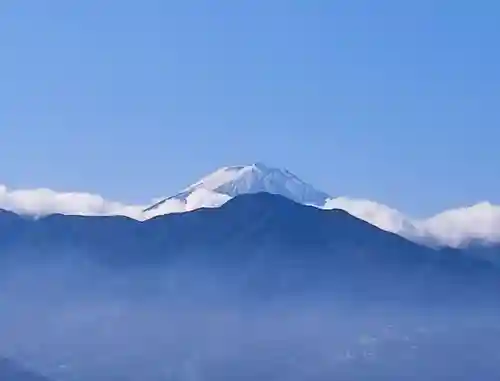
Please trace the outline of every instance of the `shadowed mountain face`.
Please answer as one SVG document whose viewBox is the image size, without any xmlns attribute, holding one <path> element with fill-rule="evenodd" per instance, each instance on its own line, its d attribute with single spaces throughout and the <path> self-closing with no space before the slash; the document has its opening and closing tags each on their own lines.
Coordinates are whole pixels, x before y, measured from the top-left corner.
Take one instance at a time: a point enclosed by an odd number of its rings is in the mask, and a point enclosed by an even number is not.
<svg viewBox="0 0 500 381">
<path fill-rule="evenodd" d="M 49 379 L 35 373 L 26 370 L 17 364 L 7 359 L 0 358 L 0 380 L 5 381 L 50 381 Z"/>
<path fill-rule="evenodd" d="M 433 299 L 459 300 L 476 292 L 483 296 L 482 288 L 490 290 L 498 284 L 497 270 L 485 262 L 465 256 L 459 251 L 436 251 L 413 243 L 397 235 L 383 231 L 340 210 L 327 211 L 298 204 L 281 196 L 261 193 L 239 196 L 218 209 L 203 209 L 188 213 L 165 215 L 141 223 L 124 217 L 89 217 L 54 215 L 37 220 L 30 220 L 9 213 L 0 215 L 1 234 L 0 243 L 4 258 L 8 263 L 34 260 L 41 261 L 82 259 L 113 268 L 165 267 L 179 265 L 202 267 L 220 275 L 229 275 L 248 280 L 256 290 L 300 290 L 310 288 L 334 290 L 364 297 L 398 298 L 403 299 L 410 295 Z"/>
<path fill-rule="evenodd" d="M 165 380 L 193 381 L 272 380 L 302 381 L 359 380 L 498 380 L 500 376 L 496 347 L 500 336 L 498 298 L 500 287 L 498 269 L 490 264 L 464 255 L 458 250 L 438 251 L 422 247 L 337 210 L 327 211 L 298 204 L 283 197 L 264 193 L 236 197 L 219 208 L 161 216 L 141 223 L 124 217 L 84 217 L 55 215 L 34 220 L 7 213 L 0 213 L 0 300 L 0 353 L 9 358 L 26 361 L 38 371 L 56 381 Z M 0 364 L 0 380 L 19 381 L 1 376 L 12 367 Z"/>
<path fill-rule="evenodd" d="M 53 215 L 36 220 L 29 219 L 7 212 L 0 215 L 0 244 L 2 248 L 26 246 L 38 247 L 81 246 L 96 249 L 100 252 L 110 250 L 125 249 L 136 257 L 128 257 L 121 252 L 114 254 L 114 260 L 127 259 L 144 263 L 151 259 L 164 260 L 180 255 L 181 251 L 192 252 L 200 248 L 217 250 L 234 247 L 242 249 L 261 249 L 267 247 L 287 249 L 298 248 L 325 250 L 332 252 L 348 249 L 367 250 L 380 253 L 374 259 L 388 257 L 392 253 L 404 251 L 406 256 L 397 256 L 406 261 L 412 261 L 418 252 L 419 260 L 435 253 L 393 234 L 383 231 L 340 210 L 323 210 L 298 204 L 283 197 L 266 193 L 239 196 L 219 208 L 198 210 L 191 212 L 160 216 L 144 222 L 140 222 L 124 217 L 89 217 Z M 153 254 L 143 255 L 132 251 L 138 248 L 153 248 Z"/>
</svg>

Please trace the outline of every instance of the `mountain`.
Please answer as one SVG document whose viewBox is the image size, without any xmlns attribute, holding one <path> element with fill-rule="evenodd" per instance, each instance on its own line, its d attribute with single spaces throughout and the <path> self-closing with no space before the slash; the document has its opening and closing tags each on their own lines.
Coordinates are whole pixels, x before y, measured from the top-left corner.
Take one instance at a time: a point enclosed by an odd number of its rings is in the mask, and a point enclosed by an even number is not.
<svg viewBox="0 0 500 381">
<path fill-rule="evenodd" d="M 35 373 L 27 370 L 10 360 L 4 358 L 0 358 L 0 380 L 5 381 L 49 381 L 49 379 Z"/>
<path fill-rule="evenodd" d="M 417 239 L 421 236 L 421 232 L 413 222 L 413 221 L 400 212 L 378 203 L 362 199 L 355 199 L 347 197 L 333 197 L 328 194 L 317 189 L 302 180 L 288 170 L 268 166 L 262 163 L 257 163 L 249 165 L 225 167 L 219 169 L 173 196 L 164 198 L 145 209 L 142 219 L 146 219 L 161 215 L 195 210 L 201 208 L 210 208 L 219 207 L 231 199 L 239 195 L 258 193 L 262 192 L 280 195 L 303 205 L 310 205 L 324 209 L 341 209 L 384 230 L 398 234 L 410 239 Z"/>
<path fill-rule="evenodd" d="M 496 269 L 485 262 L 468 258 L 458 251 L 453 255 L 418 245 L 395 234 L 384 231 L 341 210 L 325 210 L 297 203 L 282 196 L 265 193 L 238 195 L 219 208 L 205 208 L 190 212 L 164 215 L 141 222 L 125 217 L 90 217 L 55 215 L 34 220 L 8 217 L 8 223 L 0 222 L 4 227 L 0 240 L 0 251 L 8 262 L 39 260 L 84 259 L 112 268 L 140 268 L 145 266 L 160 269 L 179 265 L 202 268 L 222 277 L 228 274 L 239 282 L 250 279 L 254 290 L 264 290 L 268 294 L 283 288 L 298 290 L 314 288 L 363 297 L 393 299 L 419 298 L 449 300 L 462 299 L 478 290 L 497 290 L 498 275 Z M 483 288 L 487 284 L 496 286 Z M 237 282 L 231 286 L 237 289 Z"/>
<path fill-rule="evenodd" d="M 487 247 L 500 242 L 500 206 L 485 202 L 467 207 L 452 209 L 428 218 L 412 218 L 393 208 L 377 202 L 349 197 L 333 197 L 303 181 L 286 169 L 274 168 L 261 163 L 248 165 L 225 167 L 218 170 L 170 197 L 162 197 L 157 201 L 134 206 L 110 200 L 95 194 L 75 192 L 57 192 L 48 189 L 12 190 L 0 184 L 0 208 L 24 215 L 38 217 L 53 214 L 99 216 L 124 215 L 139 220 L 143 220 L 165 214 L 186 212 L 198 209 L 219 207 L 235 196 L 251 193 L 264 192 L 281 195 L 302 204 L 328 209 L 341 209 L 384 230 L 398 234 L 413 241 L 434 247 L 466 247 L 470 242 L 479 243 Z"/>
<path fill-rule="evenodd" d="M 487 331 L 481 326 L 471 332 L 456 323 L 463 319 L 470 326 L 470 314 L 495 320 L 500 288 L 499 269 L 486 262 L 465 256 L 459 250 L 441 251 L 430 249 L 378 228 L 341 210 L 326 210 L 297 203 L 285 197 L 267 193 L 237 195 L 220 207 L 158 216 L 143 222 L 121 216 L 98 217 L 54 215 L 34 219 L 0 212 L 0 286 L 3 306 L 2 327 L 11 334 L 5 338 L 3 348 L 15 347 L 20 357 L 36 359 L 37 366 L 56 380 L 135 380 L 188 379 L 227 380 L 284 379 L 298 379 L 373 379 L 372 363 L 332 362 L 332 355 L 372 350 L 381 369 L 392 363 L 403 369 L 396 377 L 377 377 L 386 380 L 399 379 L 422 370 L 421 353 L 417 358 L 414 347 L 429 357 L 430 368 L 434 369 L 436 353 L 456 356 L 455 348 L 464 350 L 459 359 L 469 358 L 466 342 L 481 343 L 486 336 L 488 345 L 474 353 L 495 365 L 494 350 L 498 329 Z M 11 378 L 10 367 L 0 367 L 0 380 L 21 381 L 46 381 L 27 378 Z M 303 350 L 319 361 L 295 378 L 292 373 L 301 371 L 310 358 L 298 356 Z M 455 328 L 429 342 L 428 333 L 451 327 Z M 334 372 L 324 373 L 323 358 L 331 365 Z M 376 338 L 376 347 L 368 347 L 365 338 Z M 466 364 L 454 373 L 472 372 Z M 406 358 L 416 358 L 410 369 Z M 196 366 L 196 374 L 187 373 Z M 359 370 L 366 376 L 357 378 Z M 483 361 L 472 369 L 481 368 Z"/>
<path fill-rule="evenodd" d="M 148 217 L 169 213 L 173 211 L 188 211 L 204 207 L 218 207 L 234 197 L 244 194 L 251 194 L 263 192 L 280 195 L 302 204 L 322 207 L 331 196 L 314 188 L 286 169 L 273 168 L 260 163 L 250 165 L 225 167 L 218 170 L 183 190 L 174 196 L 165 198 L 144 210 Z"/>
<path fill-rule="evenodd" d="M 229 200 L 239 195 L 263 192 L 280 195 L 299 203 L 325 209 L 341 209 L 388 232 L 395 233 L 413 241 L 430 246 L 439 247 L 449 246 L 454 247 L 466 246 L 470 240 L 483 241 L 488 245 L 493 242 L 500 242 L 500 208 L 488 203 L 482 203 L 472 207 L 448 211 L 427 219 L 413 219 L 393 208 L 370 200 L 347 197 L 334 197 L 313 187 L 286 169 L 274 168 L 261 163 L 256 163 L 251 165 L 226 167 L 219 169 L 171 197 L 166 197 L 144 209 L 140 219 L 146 219 L 161 215 L 195 210 L 201 208 L 212 208 L 221 206 Z"/>
</svg>

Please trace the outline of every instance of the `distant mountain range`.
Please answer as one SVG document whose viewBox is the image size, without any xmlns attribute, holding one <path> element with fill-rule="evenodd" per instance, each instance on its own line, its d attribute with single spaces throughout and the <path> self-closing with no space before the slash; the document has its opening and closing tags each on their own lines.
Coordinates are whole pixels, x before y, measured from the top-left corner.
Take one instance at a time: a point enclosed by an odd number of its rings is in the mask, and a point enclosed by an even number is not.
<svg viewBox="0 0 500 381">
<path fill-rule="evenodd" d="M 161 268 L 177 265 L 206 268 L 222 277 L 228 273 L 244 285 L 247 279 L 253 284 L 252 290 L 265 290 L 266 294 L 281 290 L 305 289 L 330 290 L 372 300 L 400 300 L 420 298 L 453 301 L 474 295 L 473 300 L 500 289 L 500 272 L 496 267 L 480 259 L 472 258 L 461 251 L 436 250 L 416 244 L 395 234 L 384 231 L 341 210 L 324 210 L 311 206 L 305 206 L 282 196 L 264 193 L 237 196 L 219 208 L 207 208 L 185 213 L 161 215 L 142 222 L 122 216 L 94 217 L 53 215 L 36 219 L 27 218 L 6 211 L 0 214 L 0 245 L 1 259 L 4 263 L 61 260 L 81 258 L 112 268 L 139 268 L 143 266 Z"/>
<path fill-rule="evenodd" d="M 368 200 L 332 196 L 315 188 L 302 180 L 286 169 L 273 168 L 261 163 L 251 165 L 226 167 L 218 170 L 172 196 L 163 197 L 148 205 L 127 205 L 106 200 L 99 196 L 82 193 L 59 193 L 46 189 L 12 191 L 0 185 L 0 207 L 20 214 L 40 216 L 56 213 L 72 215 L 124 215 L 141 221 L 160 215 L 190 211 L 198 209 L 219 207 L 235 196 L 263 192 L 281 195 L 301 204 L 314 206 L 323 209 L 341 209 L 382 229 L 400 235 L 416 242 L 432 246 L 467 247 L 471 243 L 489 246 L 500 242 L 500 207 L 484 202 L 473 206 L 446 211 L 428 219 L 413 219 L 390 207 Z"/>
</svg>

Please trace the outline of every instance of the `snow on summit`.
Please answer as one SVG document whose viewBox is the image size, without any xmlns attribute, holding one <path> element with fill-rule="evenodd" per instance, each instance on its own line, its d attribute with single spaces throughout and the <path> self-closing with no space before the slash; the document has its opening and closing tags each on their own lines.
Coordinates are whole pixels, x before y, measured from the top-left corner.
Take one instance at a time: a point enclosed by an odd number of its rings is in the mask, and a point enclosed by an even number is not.
<svg viewBox="0 0 500 381">
<path fill-rule="evenodd" d="M 241 166 L 230 166 L 221 168 L 210 174 L 173 196 L 162 199 L 144 210 L 143 219 L 147 219 L 160 215 L 190 211 L 202 208 L 208 208 L 219 207 L 232 198 L 239 195 L 264 192 L 281 195 L 299 203 L 325 209 L 341 209 L 384 230 L 394 232 L 407 237 L 412 237 L 418 235 L 415 227 L 409 219 L 401 213 L 384 205 L 366 200 L 341 197 L 333 198 L 326 193 L 318 190 L 311 185 L 305 182 L 288 170 L 268 166 L 262 163 L 256 163 L 251 165 Z"/>
<path fill-rule="evenodd" d="M 162 200 L 144 210 L 147 218 L 167 213 L 193 210 L 202 207 L 218 207 L 230 199 L 239 195 L 244 194 L 264 192 L 278 194 L 300 203 L 322 207 L 331 196 L 316 189 L 286 169 L 273 168 L 261 163 L 256 163 L 251 165 L 241 166 L 230 166 L 219 169 L 191 185 L 176 195 Z"/>
<path fill-rule="evenodd" d="M 123 215 L 139 220 L 144 220 L 160 215 L 192 211 L 201 208 L 214 208 L 222 205 L 232 198 L 242 194 L 265 192 L 281 195 L 302 204 L 314 206 L 325 209 L 341 209 L 384 230 L 395 233 L 415 241 L 439 246 L 446 245 L 456 247 L 462 246 L 472 241 L 480 241 L 490 243 L 500 243 L 500 206 L 485 202 L 467 207 L 449 210 L 428 219 L 413 219 L 397 210 L 373 201 L 348 197 L 332 197 L 308 184 L 286 169 L 274 168 L 261 163 L 248 165 L 223 167 L 217 170 L 172 196 L 160 198 L 158 202 L 139 205 L 130 205 L 110 200 L 96 194 L 76 192 L 59 192 L 45 188 L 33 189 L 12 189 L 0 184 L 0 209 L 28 216 L 42 216 L 55 213 L 92 216 Z"/>
</svg>

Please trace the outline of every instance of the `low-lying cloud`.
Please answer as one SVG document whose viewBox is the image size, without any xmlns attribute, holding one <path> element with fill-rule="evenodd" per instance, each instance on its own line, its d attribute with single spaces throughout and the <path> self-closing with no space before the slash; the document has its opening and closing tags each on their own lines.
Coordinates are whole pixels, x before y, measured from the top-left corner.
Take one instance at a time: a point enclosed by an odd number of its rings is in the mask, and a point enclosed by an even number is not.
<svg viewBox="0 0 500 381">
<path fill-rule="evenodd" d="M 413 240 L 429 242 L 438 245 L 458 247 L 474 240 L 480 240 L 493 243 L 500 242 L 500 207 L 487 202 L 483 202 L 472 206 L 449 210 L 427 219 L 413 219 L 397 210 L 376 202 L 363 199 L 355 199 L 347 197 L 330 198 L 322 207 L 326 209 L 341 209 L 384 230 L 398 234 Z M 40 216 L 57 213 L 72 215 L 102 216 L 109 215 L 123 215 L 139 220 L 143 220 L 157 215 L 189 211 L 204 207 L 217 207 L 228 201 L 230 197 L 212 191 L 201 189 L 184 199 L 171 198 L 162 203 L 156 210 L 144 213 L 144 209 L 154 202 L 145 203 L 141 205 L 132 205 L 110 200 L 96 194 L 77 192 L 59 192 L 45 188 L 26 190 L 14 190 L 0 184 L 0 208 L 22 214 Z"/>
<path fill-rule="evenodd" d="M 86 215 L 92 216 L 115 215 L 126 215 L 132 217 L 140 217 L 143 206 L 128 205 L 118 202 L 108 200 L 99 195 L 87 193 L 75 192 L 59 192 L 46 188 L 42 188 L 27 190 L 13 190 L 8 188 L 4 185 L 0 185 L 0 208 L 22 214 L 41 216 L 51 214 Z"/>
</svg>

